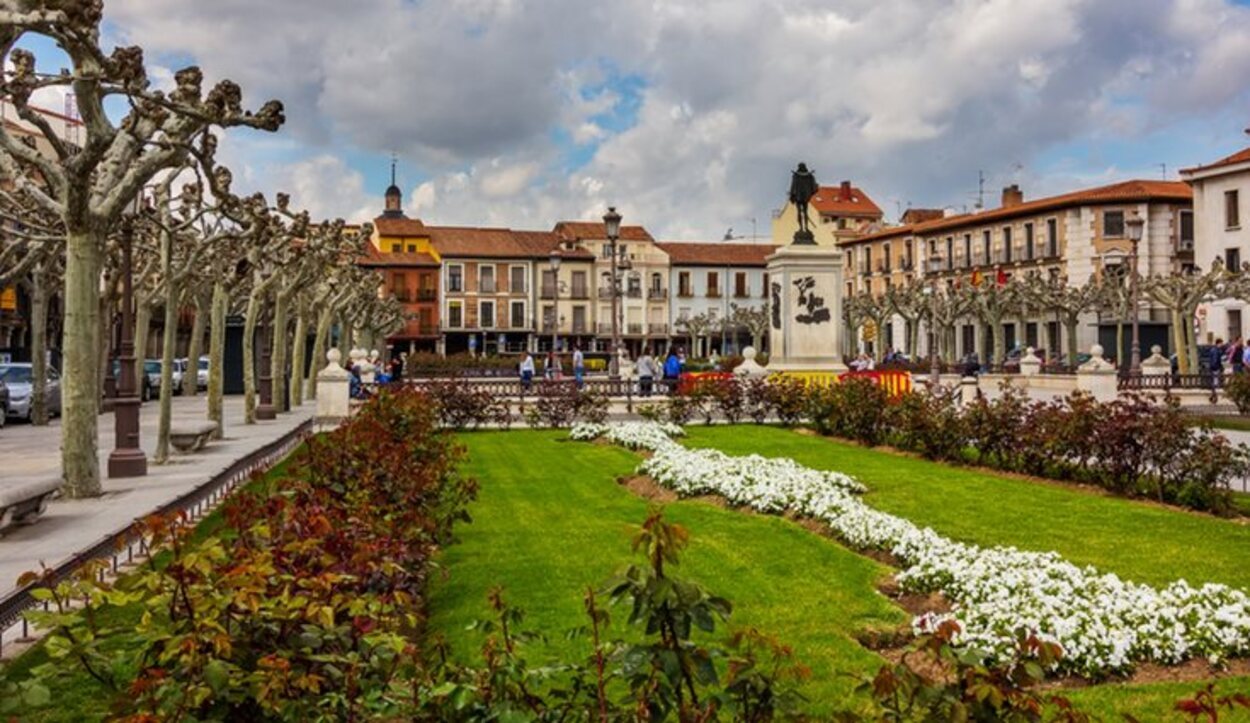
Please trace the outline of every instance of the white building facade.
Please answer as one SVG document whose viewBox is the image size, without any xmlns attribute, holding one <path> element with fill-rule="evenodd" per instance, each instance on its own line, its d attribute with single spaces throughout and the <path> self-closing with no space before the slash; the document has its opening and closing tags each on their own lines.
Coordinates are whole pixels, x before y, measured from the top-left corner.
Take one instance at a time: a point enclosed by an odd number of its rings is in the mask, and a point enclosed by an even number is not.
<svg viewBox="0 0 1250 723">
<path fill-rule="evenodd" d="M 704 314 L 717 322 L 731 318 L 734 308 L 764 308 L 767 300 L 767 259 L 778 247 L 768 244 L 721 243 L 659 243 L 669 257 L 668 283 L 672 296 L 668 313 L 672 339 L 684 346 L 691 344 L 684 320 Z M 738 354 L 744 346 L 751 343 L 750 334 L 747 330 L 717 323 L 708 333 L 693 342 L 695 347 L 687 351 L 693 357 L 705 357 L 714 351 L 719 355 Z"/>
<path fill-rule="evenodd" d="M 1250 258 L 1250 220 L 1247 216 L 1247 199 L 1250 195 L 1250 148 L 1210 164 L 1183 170 L 1180 175 L 1193 189 L 1193 220 L 1195 264 L 1201 270 L 1209 270 L 1215 259 L 1222 260 L 1226 268 L 1237 269 Z M 1218 340 L 1228 341 L 1247 335 L 1247 305 L 1240 300 L 1224 299 L 1204 305 L 1195 321 L 1200 343 L 1213 343 Z"/>
</svg>

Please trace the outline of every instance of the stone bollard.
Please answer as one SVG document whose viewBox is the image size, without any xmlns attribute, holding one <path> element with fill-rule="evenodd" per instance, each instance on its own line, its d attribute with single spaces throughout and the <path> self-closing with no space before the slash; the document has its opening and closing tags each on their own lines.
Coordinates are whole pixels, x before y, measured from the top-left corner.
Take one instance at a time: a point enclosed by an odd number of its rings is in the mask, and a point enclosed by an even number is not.
<svg viewBox="0 0 1250 723">
<path fill-rule="evenodd" d="M 1161 354 L 1162 348 L 1157 345 L 1151 346 L 1151 356 L 1141 362 L 1141 372 L 1143 376 L 1157 377 L 1160 376 L 1169 376 L 1171 373 L 1171 361 Z"/>
<path fill-rule="evenodd" d="M 1027 377 L 1037 376 L 1040 373 L 1042 365 L 1042 360 L 1035 355 L 1035 349 L 1032 347 L 1027 347 L 1024 355 L 1020 361 L 1020 372 L 1022 376 Z"/>
<path fill-rule="evenodd" d="M 1096 344 L 1091 348 L 1091 359 L 1077 369 L 1077 389 L 1091 394 L 1096 401 L 1103 402 L 1114 401 L 1118 395 L 1118 381 L 1116 367 L 1105 360 L 1103 346 Z"/>
<path fill-rule="evenodd" d="M 333 428 L 348 418 L 350 411 L 350 381 L 351 375 L 341 364 L 341 352 L 333 347 L 326 354 L 328 365 L 317 373 L 318 393 L 317 398 L 316 423 L 319 428 Z"/>
<path fill-rule="evenodd" d="M 975 376 L 965 376 L 961 378 L 960 386 L 961 394 L 961 404 L 966 407 L 969 406 L 975 402 L 979 393 L 979 379 Z"/>
<path fill-rule="evenodd" d="M 743 349 L 742 355 L 744 360 L 739 366 L 734 369 L 734 375 L 749 378 L 767 376 L 768 370 L 756 362 L 757 352 L 753 346 L 748 346 Z"/>
</svg>

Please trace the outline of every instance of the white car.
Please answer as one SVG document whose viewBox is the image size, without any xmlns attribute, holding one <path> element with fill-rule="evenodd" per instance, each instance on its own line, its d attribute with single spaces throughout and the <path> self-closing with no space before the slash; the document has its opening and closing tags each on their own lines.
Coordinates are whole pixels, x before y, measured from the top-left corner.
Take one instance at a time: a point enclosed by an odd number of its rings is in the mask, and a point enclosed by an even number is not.
<svg viewBox="0 0 1250 723">
<path fill-rule="evenodd" d="M 144 372 L 150 382 L 151 388 L 155 394 L 160 394 L 162 363 L 161 359 L 147 359 L 144 363 Z M 176 359 L 173 364 L 172 379 L 172 390 L 175 395 L 181 394 L 183 390 L 183 379 L 187 361 L 183 359 Z"/>
<path fill-rule="evenodd" d="M 28 363 L 12 363 L 0 365 L 0 380 L 7 386 L 9 393 L 7 416 L 18 418 L 30 421 L 33 413 L 33 400 L 32 365 Z M 61 409 L 61 398 L 59 375 L 55 369 L 49 365 L 46 372 L 45 398 L 47 411 L 50 416 L 59 416 Z"/>
<path fill-rule="evenodd" d="M 207 390 L 209 374 L 209 356 L 201 356 L 198 361 L 197 376 L 197 388 L 200 390 Z"/>
</svg>

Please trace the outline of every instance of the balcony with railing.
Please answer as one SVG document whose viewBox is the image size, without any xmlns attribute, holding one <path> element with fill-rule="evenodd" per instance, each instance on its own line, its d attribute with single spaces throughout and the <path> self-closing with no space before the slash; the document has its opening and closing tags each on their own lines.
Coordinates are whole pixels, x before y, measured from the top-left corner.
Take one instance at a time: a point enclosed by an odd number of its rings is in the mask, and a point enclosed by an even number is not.
<svg viewBox="0 0 1250 723">
<path fill-rule="evenodd" d="M 571 290 L 570 297 L 575 300 L 584 300 L 589 299 L 590 296 L 588 287 L 581 285 L 574 285 Z"/>
<path fill-rule="evenodd" d="M 597 327 L 597 333 L 600 335 L 610 335 L 612 332 L 612 324 L 609 322 L 598 322 Z"/>
<path fill-rule="evenodd" d="M 652 300 L 662 301 L 667 299 L 668 295 L 667 289 L 653 287 L 648 289 L 648 298 Z"/>
<path fill-rule="evenodd" d="M 626 290 L 625 297 L 632 299 L 640 299 L 643 297 L 642 288 L 640 287 L 631 287 Z"/>
<path fill-rule="evenodd" d="M 438 293 L 436 289 L 430 288 L 426 288 L 417 290 L 416 299 L 419 302 L 432 302 L 437 300 Z"/>
<path fill-rule="evenodd" d="M 629 323 L 626 328 L 626 332 L 628 335 L 639 336 L 643 334 L 644 325 L 640 323 Z"/>
<path fill-rule="evenodd" d="M 557 292 L 555 287 L 549 286 L 543 286 L 540 290 L 540 298 L 546 300 L 555 299 Z"/>
<path fill-rule="evenodd" d="M 571 334 L 582 335 L 589 333 L 589 326 L 587 322 L 583 321 L 574 321 L 571 327 Z"/>
<path fill-rule="evenodd" d="M 668 324 L 664 323 L 650 323 L 648 326 L 648 333 L 651 335 L 668 335 Z"/>
<path fill-rule="evenodd" d="M 693 292 L 690 287 L 681 287 L 678 292 L 678 298 L 693 298 Z"/>
<path fill-rule="evenodd" d="M 611 287 L 598 287 L 598 297 L 601 299 L 611 299 L 613 294 Z"/>
</svg>

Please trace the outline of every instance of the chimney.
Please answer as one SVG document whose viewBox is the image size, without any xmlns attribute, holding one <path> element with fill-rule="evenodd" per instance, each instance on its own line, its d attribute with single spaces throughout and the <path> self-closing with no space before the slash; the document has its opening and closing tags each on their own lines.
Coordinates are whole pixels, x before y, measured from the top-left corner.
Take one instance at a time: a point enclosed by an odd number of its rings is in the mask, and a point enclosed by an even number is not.
<svg viewBox="0 0 1250 723">
<path fill-rule="evenodd" d="M 849 180 L 844 180 L 841 184 L 841 198 L 844 200 L 850 200 L 852 195 L 852 191 L 851 184 Z"/>
<path fill-rule="evenodd" d="M 1003 187 L 1002 194 L 1001 207 L 1006 208 L 1021 205 L 1024 201 L 1024 196 L 1018 184 L 1012 184 L 1011 186 Z"/>
</svg>

